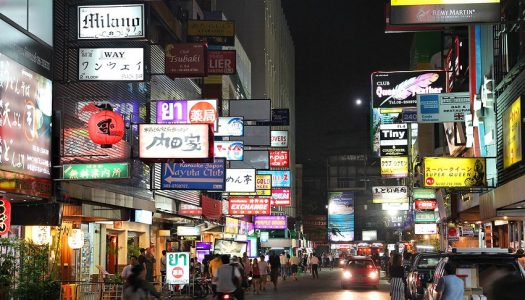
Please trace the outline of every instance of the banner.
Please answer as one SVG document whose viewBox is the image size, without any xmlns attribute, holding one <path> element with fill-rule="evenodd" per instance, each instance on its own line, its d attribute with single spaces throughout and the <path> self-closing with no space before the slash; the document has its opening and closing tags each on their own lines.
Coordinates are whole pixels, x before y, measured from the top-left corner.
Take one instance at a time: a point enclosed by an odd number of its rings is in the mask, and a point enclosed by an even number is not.
<svg viewBox="0 0 525 300">
<path fill-rule="evenodd" d="M 462 92 L 460 93 L 425 94 L 417 95 L 417 123 L 433 123 L 456 122 L 464 122 L 464 116 L 471 113 L 470 106 L 470 92 Z"/>
<path fill-rule="evenodd" d="M 189 284 L 190 270 L 190 253 L 182 252 L 176 252 L 178 253 L 171 252 L 166 253 L 166 283 L 171 284 L 181 284 L 179 285 Z"/>
<path fill-rule="evenodd" d="M 291 172 L 288 170 L 259 170 L 258 169 L 257 174 L 270 174 L 272 177 L 272 188 L 290 188 L 291 186 Z"/>
<path fill-rule="evenodd" d="M 254 225 L 255 229 L 287 229 L 287 216 L 254 216 Z"/>
<path fill-rule="evenodd" d="M 486 186 L 486 165 L 485 158 L 469 158 L 447 157 L 426 157 L 424 160 L 424 169 L 425 187 L 482 187 Z"/>
<path fill-rule="evenodd" d="M 228 194 L 231 196 L 272 196 L 271 181 L 272 176 L 268 174 L 269 175 L 263 174 L 256 174 L 255 179 L 256 177 L 256 191 L 254 192 L 232 192 Z"/>
<path fill-rule="evenodd" d="M 502 123 L 503 129 L 503 167 L 507 168 L 521 161 L 523 156 L 522 141 L 522 110 L 521 97 L 518 97 L 503 113 Z"/>
<path fill-rule="evenodd" d="M 417 94 L 441 93 L 446 91 L 446 72 L 441 70 L 430 70 L 428 71 L 408 71 L 386 72 L 378 72 L 372 73 L 372 90 L 373 108 L 379 108 L 406 107 L 417 107 Z"/>
<path fill-rule="evenodd" d="M 79 48 L 78 73 L 78 79 L 81 81 L 144 81 L 144 48 Z"/>
<path fill-rule="evenodd" d="M 214 131 L 217 130 L 217 117 L 218 119 L 217 103 L 217 99 L 209 99 L 205 100 L 162 100 L 156 101 L 156 119 L 158 124 L 172 123 L 210 124 L 214 126 Z"/>
<path fill-rule="evenodd" d="M 408 156 L 408 128 L 407 124 L 381 124 L 380 127 L 380 156 Z"/>
<path fill-rule="evenodd" d="M 64 164 L 62 167 L 63 174 L 62 178 L 66 180 L 89 180 L 112 179 L 117 179 L 130 178 L 130 168 L 129 163 L 101 163 L 97 164 Z"/>
<path fill-rule="evenodd" d="M 208 66 L 207 70 L 209 75 L 234 75 L 236 72 L 236 50 L 208 50 Z"/>
<path fill-rule="evenodd" d="M 231 197 L 227 200 L 229 200 L 229 215 L 270 215 L 270 200 L 267 198 L 259 198 Z"/>
<path fill-rule="evenodd" d="M 213 149 L 213 142 L 210 130 L 210 126 L 206 124 L 139 124 L 139 157 L 142 159 L 165 160 L 172 159 L 206 159 L 211 157 L 211 149 Z"/>
<path fill-rule="evenodd" d="M 408 157 L 381 157 L 381 176 L 387 178 L 402 178 L 408 176 Z"/>
<path fill-rule="evenodd" d="M 273 206 L 290 206 L 291 204 L 290 189 L 288 188 L 282 188 L 278 189 L 272 189 L 271 194 L 271 198 L 270 198 L 272 207 Z"/>
<path fill-rule="evenodd" d="M 221 218 L 222 214 L 222 204 L 221 200 L 214 199 L 204 195 L 201 195 L 201 199 L 202 211 L 203 217 L 204 217 L 211 220 L 217 220 Z"/>
<path fill-rule="evenodd" d="M 122 4 L 120 5 L 100 5 L 78 6 L 77 11 L 78 32 L 77 39 L 134 39 L 145 38 L 145 27 L 144 4 Z"/>
<path fill-rule="evenodd" d="M 225 187 L 225 159 L 220 158 L 216 158 L 213 163 L 163 163 L 161 167 L 161 189 L 166 190 L 174 189 L 179 190 L 205 190 L 224 191 Z"/>
<path fill-rule="evenodd" d="M 328 234 L 330 242 L 346 242 L 354 240 L 354 192 L 329 192 L 328 199 Z"/>
<path fill-rule="evenodd" d="M 236 234 L 239 232 L 239 220 L 234 218 L 229 217 L 225 217 L 225 222 L 224 231 L 225 233 Z"/>
<path fill-rule="evenodd" d="M 372 189 L 372 197 L 373 195 L 372 203 L 408 203 L 408 188 L 405 186 L 373 186 Z"/>
<path fill-rule="evenodd" d="M 169 77 L 173 78 L 192 77 L 203 77 L 207 76 L 207 45 L 200 43 L 176 43 L 174 44 L 168 44 L 165 48 L 165 74 Z"/>
<path fill-rule="evenodd" d="M 255 186 L 256 187 L 255 175 L 256 169 L 226 169 L 226 192 L 256 192 Z"/>
<path fill-rule="evenodd" d="M 287 150 L 270 150 L 269 153 L 270 160 L 269 161 L 270 167 L 277 167 L 288 168 L 289 166 L 289 151 Z"/>
<path fill-rule="evenodd" d="M 500 22 L 500 0 L 462 0 L 456 0 L 452 1 L 448 0 L 391 0 L 390 19 L 390 24 L 403 25 L 445 24 L 495 23 Z"/>
<path fill-rule="evenodd" d="M 202 207 L 185 203 L 181 203 L 177 212 L 179 215 L 190 216 L 202 216 L 203 212 Z"/>
<path fill-rule="evenodd" d="M 208 45 L 221 46 L 234 46 L 235 42 L 235 21 L 209 20 L 188 20 L 187 29 L 187 40 L 191 42 L 207 43 Z"/>
<path fill-rule="evenodd" d="M 436 194 L 435 189 L 417 188 L 413 188 L 412 192 L 413 198 L 414 199 L 436 199 Z"/>
</svg>

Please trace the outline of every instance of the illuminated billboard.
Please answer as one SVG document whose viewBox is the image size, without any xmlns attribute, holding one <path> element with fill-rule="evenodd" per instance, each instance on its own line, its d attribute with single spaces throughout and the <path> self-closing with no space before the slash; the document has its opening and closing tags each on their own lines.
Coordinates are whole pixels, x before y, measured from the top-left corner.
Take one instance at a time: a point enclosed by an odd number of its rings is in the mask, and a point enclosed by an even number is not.
<svg viewBox="0 0 525 300">
<path fill-rule="evenodd" d="M 387 178 L 400 178 L 408 176 L 408 157 L 381 157 L 381 176 Z"/>
<path fill-rule="evenodd" d="M 518 97 L 511 105 L 511 106 L 504 111 L 502 120 L 503 132 L 503 165 L 505 169 L 521 161 L 522 159 L 522 127 L 521 129 L 522 120 L 521 97 Z"/>
<path fill-rule="evenodd" d="M 485 158 L 434 157 L 426 157 L 424 160 L 424 180 L 425 187 L 482 187 L 486 186 L 486 165 Z"/>
<path fill-rule="evenodd" d="M 329 192 L 328 199 L 328 230 L 329 240 L 333 242 L 346 242 L 354 240 L 354 192 Z"/>
</svg>

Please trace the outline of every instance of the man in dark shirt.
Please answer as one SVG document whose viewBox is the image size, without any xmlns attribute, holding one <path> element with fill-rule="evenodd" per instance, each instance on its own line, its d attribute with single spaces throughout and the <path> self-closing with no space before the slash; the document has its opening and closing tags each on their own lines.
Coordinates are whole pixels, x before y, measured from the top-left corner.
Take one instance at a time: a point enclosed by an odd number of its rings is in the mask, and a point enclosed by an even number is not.
<svg viewBox="0 0 525 300">
<path fill-rule="evenodd" d="M 142 266 L 143 266 L 144 270 L 146 270 L 146 263 L 145 248 L 140 248 L 140 255 L 138 257 L 138 264 Z"/>
<path fill-rule="evenodd" d="M 278 256 L 272 251 L 269 258 L 269 262 L 271 269 L 270 276 L 274 286 L 274 290 L 277 290 L 277 286 L 278 278 L 281 266 L 280 260 L 279 256 Z"/>
</svg>

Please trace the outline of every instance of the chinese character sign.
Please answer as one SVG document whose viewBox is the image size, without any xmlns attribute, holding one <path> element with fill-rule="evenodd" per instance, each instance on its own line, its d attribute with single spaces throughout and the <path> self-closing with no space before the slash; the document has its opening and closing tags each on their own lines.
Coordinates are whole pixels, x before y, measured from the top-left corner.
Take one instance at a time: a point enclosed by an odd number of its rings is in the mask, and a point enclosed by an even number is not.
<svg viewBox="0 0 525 300">
<path fill-rule="evenodd" d="M 139 124 L 139 157 L 143 159 L 200 159 L 209 158 L 210 154 L 210 141 L 209 126 L 205 124 Z"/>
<path fill-rule="evenodd" d="M 255 169 L 226 169 L 226 192 L 255 192 L 256 183 L 255 178 Z"/>
<path fill-rule="evenodd" d="M 486 186 L 486 164 L 484 158 L 479 158 L 435 157 L 426 157 L 424 160 L 424 169 L 425 187 L 481 187 Z"/>
<path fill-rule="evenodd" d="M 400 178 L 408 176 L 408 157 L 381 157 L 381 173 L 382 177 L 389 178 Z"/>
<path fill-rule="evenodd" d="M 79 59 L 78 68 L 79 80 L 84 81 L 140 81 L 144 80 L 144 48 L 79 48 Z"/>
<path fill-rule="evenodd" d="M 215 131 L 218 117 L 217 106 L 217 100 L 213 99 L 211 100 L 163 100 L 157 101 L 157 123 L 181 123 L 204 124 L 213 124 Z"/>
<path fill-rule="evenodd" d="M 328 198 L 328 232 L 329 240 L 333 242 L 345 242 L 354 240 L 354 192 L 330 192 Z"/>
<path fill-rule="evenodd" d="M 251 198 L 229 197 L 229 215 L 270 215 L 270 198 Z"/>
<path fill-rule="evenodd" d="M 373 203 L 408 203 L 408 188 L 405 186 L 372 186 Z"/>
<path fill-rule="evenodd" d="M 503 130 L 503 160 L 504 168 L 507 168 L 521 161 L 523 153 L 522 146 L 522 120 L 521 101 L 521 97 L 518 97 L 511 105 L 511 106 L 504 111 L 502 120 Z"/>
<path fill-rule="evenodd" d="M 110 179 L 115 179 L 130 178 L 129 163 L 101 163 L 99 164 L 67 164 L 63 165 L 63 179 L 72 180 L 87 180 Z"/>
<path fill-rule="evenodd" d="M 285 168 L 289 167 L 289 151 L 287 150 L 271 150 L 269 151 L 270 161 L 270 167 L 281 167 Z"/>
<path fill-rule="evenodd" d="M 51 162 L 51 150 L 52 81 L 20 65 L 6 56 L 0 53 L 0 169 L 11 172 L 43 178 L 50 178 Z"/>
<path fill-rule="evenodd" d="M 171 284 L 189 284 L 190 260 L 190 253 L 182 252 L 176 252 L 178 253 L 171 252 L 166 253 L 166 283 Z"/>
</svg>

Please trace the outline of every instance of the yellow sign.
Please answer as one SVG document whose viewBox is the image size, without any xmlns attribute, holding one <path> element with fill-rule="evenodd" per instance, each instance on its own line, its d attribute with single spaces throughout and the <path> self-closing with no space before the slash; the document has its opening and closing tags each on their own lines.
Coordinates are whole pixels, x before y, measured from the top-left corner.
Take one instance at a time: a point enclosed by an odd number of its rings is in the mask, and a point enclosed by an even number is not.
<svg viewBox="0 0 525 300">
<path fill-rule="evenodd" d="M 272 194 L 272 188 L 271 183 L 272 175 L 270 174 L 256 174 L 256 192 L 250 193 L 249 191 L 248 193 L 236 192 L 229 193 L 230 196 L 271 196 Z"/>
<path fill-rule="evenodd" d="M 227 37 L 233 37 L 235 34 L 235 22 L 231 21 L 221 21 L 199 20 L 188 20 L 188 35 L 193 36 L 204 36 Z"/>
<path fill-rule="evenodd" d="M 425 187 L 481 187 L 486 186 L 486 167 L 485 158 L 471 158 L 449 157 L 428 157 L 424 159 L 424 167 Z"/>
<path fill-rule="evenodd" d="M 500 3 L 500 0 L 445 0 L 391 0 L 391 6 L 396 6 L 419 5 L 435 5 L 456 4 L 463 4 L 486 3 Z"/>
<path fill-rule="evenodd" d="M 381 176 L 384 177 L 397 178 L 404 177 L 408 177 L 408 157 L 381 157 Z"/>
<path fill-rule="evenodd" d="M 521 118 L 521 99 L 519 96 L 514 102 L 503 114 L 502 125 L 503 123 L 503 158 L 504 168 L 507 168 L 522 160 L 522 141 Z"/>
</svg>

